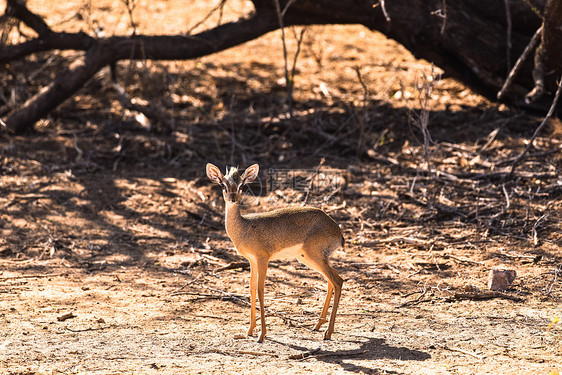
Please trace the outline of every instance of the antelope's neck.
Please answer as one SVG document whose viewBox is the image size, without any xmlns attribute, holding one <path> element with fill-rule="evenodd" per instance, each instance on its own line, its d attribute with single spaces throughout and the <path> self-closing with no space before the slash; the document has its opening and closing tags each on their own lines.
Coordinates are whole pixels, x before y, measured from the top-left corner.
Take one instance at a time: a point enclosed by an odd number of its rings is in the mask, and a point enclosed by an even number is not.
<svg viewBox="0 0 562 375">
<path fill-rule="evenodd" d="M 238 203 L 230 203 L 226 202 L 225 216 L 226 230 L 229 237 L 236 245 L 237 241 L 240 237 L 242 232 L 242 228 L 244 220 L 240 213 L 240 209 Z"/>
</svg>

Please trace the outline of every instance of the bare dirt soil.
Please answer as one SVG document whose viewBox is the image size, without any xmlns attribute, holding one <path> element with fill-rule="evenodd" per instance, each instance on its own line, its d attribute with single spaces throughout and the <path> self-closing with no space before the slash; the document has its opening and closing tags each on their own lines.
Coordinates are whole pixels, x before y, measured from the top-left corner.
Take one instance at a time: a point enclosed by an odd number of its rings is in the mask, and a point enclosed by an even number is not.
<svg viewBox="0 0 562 375">
<path fill-rule="evenodd" d="M 131 96 L 163 108 L 169 119 L 163 126 L 121 107 L 109 84 L 108 71 L 95 77 L 83 90 L 25 136 L 0 135 L 0 372 L 8 374 L 197 374 L 341 374 L 558 374 L 562 369 L 562 328 L 555 318 L 562 316 L 562 142 L 560 121 L 552 120 L 512 179 L 503 178 L 542 118 L 488 101 L 380 35 L 357 26 L 321 26 L 306 29 L 296 68 L 293 116 L 288 115 L 284 82 L 282 44 L 279 32 L 221 53 L 189 62 L 122 62 L 118 67 L 119 77 Z M 342 226 L 347 245 L 334 254 L 333 264 L 346 280 L 333 340 L 323 342 L 321 333 L 312 331 L 327 291 L 324 279 L 294 261 L 272 261 L 266 285 L 268 336 L 263 344 L 245 335 L 249 319 L 249 270 L 225 234 L 221 193 L 203 174 L 206 162 L 245 166 L 257 161 L 262 167 L 261 181 L 250 186 L 244 210 L 251 213 L 303 203 L 323 208 Z M 100 24 L 108 35 L 132 31 L 122 2 L 59 2 L 55 5 L 29 0 L 30 8 L 43 15 L 56 30 L 89 30 Z M 134 12 L 140 33 L 178 33 L 195 25 L 216 5 L 193 1 L 138 1 Z M 44 85 L 37 72 L 56 69 L 56 60 L 36 55 L 2 73 L 4 95 L 25 99 L 27 87 Z M 518 276 L 507 291 L 490 295 L 486 282 L 491 267 L 513 268 Z M 250 9 L 246 2 L 227 1 L 223 22 Z M 300 30 L 286 30 L 291 66 Z M 428 115 L 428 156 L 425 152 L 421 130 Z M 217 12 L 197 29 L 217 24 Z"/>
</svg>

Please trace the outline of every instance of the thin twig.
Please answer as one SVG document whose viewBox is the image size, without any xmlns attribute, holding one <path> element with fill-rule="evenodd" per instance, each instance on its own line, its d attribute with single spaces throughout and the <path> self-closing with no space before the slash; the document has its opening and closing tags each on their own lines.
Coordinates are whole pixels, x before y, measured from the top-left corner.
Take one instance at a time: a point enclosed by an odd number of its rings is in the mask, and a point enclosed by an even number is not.
<svg viewBox="0 0 562 375">
<path fill-rule="evenodd" d="M 443 20 L 440 32 L 442 34 L 444 34 L 446 26 L 446 20 L 447 16 L 446 11 L 446 1 L 444 0 L 442 2 L 442 9 L 438 9 L 434 11 L 431 12 L 431 15 L 434 15 L 441 18 Z"/>
<path fill-rule="evenodd" d="M 363 349 L 343 351 L 334 352 L 318 353 L 322 350 L 320 348 L 316 348 L 307 352 L 291 355 L 287 357 L 288 359 L 301 360 L 312 358 L 333 357 L 344 357 L 360 355 L 365 354 L 369 352 L 369 350 Z"/>
<path fill-rule="evenodd" d="M 417 299 L 408 301 L 405 302 L 398 306 L 400 308 L 408 306 L 413 306 L 424 302 L 428 302 L 432 300 L 430 299 L 423 299 L 423 297 L 427 294 L 428 290 L 426 285 L 424 285 L 424 289 L 423 290 L 420 294 Z"/>
<path fill-rule="evenodd" d="M 306 352 L 295 354 L 288 356 L 288 359 L 298 360 L 302 360 L 307 358 L 317 353 L 321 350 L 321 348 L 317 348 Z"/>
<path fill-rule="evenodd" d="M 82 332 L 94 331 L 103 330 L 116 327 L 118 325 L 112 324 L 110 325 L 101 327 L 93 328 L 77 329 L 79 330 L 72 329 L 68 327 L 66 327 L 66 330 L 77 333 Z"/>
<path fill-rule="evenodd" d="M 385 18 L 387 23 L 390 23 L 391 21 L 391 19 L 388 14 L 386 8 L 385 4 L 385 0 L 379 0 L 379 3 L 381 7 L 381 9 Z"/>
<path fill-rule="evenodd" d="M 215 300 L 228 301 L 241 306 L 248 306 L 249 302 L 242 300 L 242 296 L 230 295 L 216 295 L 203 293 L 184 291 L 173 293 L 172 296 L 185 295 L 190 295 L 197 296 L 186 301 L 192 302 L 210 300 Z"/>
<path fill-rule="evenodd" d="M 227 265 L 220 268 L 215 271 L 216 272 L 220 272 L 225 270 L 242 269 L 246 269 L 250 268 L 250 263 L 246 261 L 242 261 L 240 262 L 232 262 Z"/>
<path fill-rule="evenodd" d="M 359 350 L 355 350 L 338 352 L 323 353 L 312 355 L 306 358 L 317 358 L 336 357 L 344 357 L 355 356 L 365 354 L 369 352 L 369 350 L 365 349 L 357 349 Z"/>
<path fill-rule="evenodd" d="M 279 27 L 281 31 L 282 45 L 284 61 L 285 82 L 286 86 L 287 94 L 287 102 L 289 109 L 289 117 L 292 117 L 292 82 L 290 78 L 288 63 L 288 55 L 286 43 L 285 31 L 283 18 L 284 14 L 280 8 L 279 0 L 275 0 L 275 4 Z M 288 9 L 288 6 L 284 10 Z"/>
<path fill-rule="evenodd" d="M 367 109 L 368 105 L 369 91 L 367 86 L 364 81 L 359 67 L 356 65 L 355 70 L 358 80 L 361 85 L 363 89 L 363 91 L 362 116 L 356 115 L 359 125 L 359 135 L 357 141 L 357 149 L 356 154 L 359 159 L 364 152 L 364 146 L 366 141 L 365 136 L 365 123 L 368 122 L 368 113 Z"/>
<path fill-rule="evenodd" d="M 67 274 L 39 274 L 37 275 L 23 275 L 19 276 L 3 277 L 0 278 L 0 281 L 12 280 L 19 279 L 40 278 L 55 277 L 61 276 L 65 276 Z"/>
<path fill-rule="evenodd" d="M 302 206 L 306 205 L 307 202 L 311 191 L 313 190 L 314 183 L 316 179 L 320 172 L 320 169 L 325 162 L 325 158 L 322 158 L 317 166 L 313 171 L 306 191 L 306 194 L 303 201 Z"/>
<path fill-rule="evenodd" d="M 500 130 L 500 128 L 499 127 L 490 132 L 486 140 L 486 142 L 477 152 L 477 154 L 480 154 L 484 152 L 492 143 L 496 138 L 496 137 Z"/>
<path fill-rule="evenodd" d="M 126 6 L 129 18 L 130 24 L 133 30 L 132 35 L 133 36 L 135 36 L 137 31 L 137 25 L 134 19 L 133 13 L 136 6 L 136 0 L 121 0 L 122 3 Z"/>
<path fill-rule="evenodd" d="M 293 4 L 295 0 L 289 0 L 282 11 L 281 12 L 282 17 L 284 17 L 290 6 Z"/>
<path fill-rule="evenodd" d="M 509 194 L 508 195 L 507 191 L 505 187 L 505 184 L 502 184 L 502 190 L 504 194 L 506 200 L 506 204 L 504 210 L 505 213 L 510 207 L 510 203 Z"/>
<path fill-rule="evenodd" d="M 215 12 L 219 11 L 219 23 L 222 16 L 222 11 L 227 0 L 221 0 L 221 2 L 211 10 L 199 21 L 189 29 L 185 34 L 190 35 L 196 28 L 200 26 L 210 18 Z"/>
<path fill-rule="evenodd" d="M 508 175 L 508 178 L 511 178 L 515 169 L 515 168 L 532 146 L 535 139 L 540 131 L 544 127 L 548 120 L 552 115 L 557 104 L 562 88 L 562 77 L 561 75 L 559 82 L 557 90 L 555 96 L 548 112 L 542 122 L 537 128 L 531 138 L 528 142 L 527 146 L 524 150 L 514 161 L 511 166 L 511 169 Z"/>
<path fill-rule="evenodd" d="M 526 300 L 520 297 L 509 294 L 496 291 L 467 292 L 460 293 L 456 293 L 452 296 L 444 298 L 422 298 L 426 293 L 425 289 L 424 291 L 417 299 L 413 300 L 407 301 L 398 306 L 400 308 L 404 307 L 417 305 L 423 303 L 436 301 L 451 302 L 455 302 L 464 300 L 468 300 L 479 301 L 493 299 L 498 298 L 511 300 L 515 302 L 523 302 Z"/>
<path fill-rule="evenodd" d="M 484 359 L 485 357 L 486 356 L 476 354 L 476 353 L 458 348 L 453 347 L 449 347 L 445 345 L 439 344 L 436 345 L 446 350 L 458 352 L 474 357 L 480 360 Z"/>
<path fill-rule="evenodd" d="M 242 350 L 235 350 L 235 351 L 216 349 L 212 349 L 207 352 L 227 355 L 236 356 L 241 354 L 246 355 L 265 356 L 278 357 L 278 354 L 274 353 L 260 352 L 256 351 Z"/>
<path fill-rule="evenodd" d="M 501 100 L 513 82 L 516 75 L 519 71 L 523 65 L 523 63 L 531 52 L 536 46 L 539 41 L 542 30 L 542 26 L 537 29 L 537 30 L 524 50 L 509 73 L 501 89 L 497 94 L 497 99 Z"/>
<path fill-rule="evenodd" d="M 190 285 L 198 281 L 196 280 L 203 274 L 200 274 L 192 280 L 189 281 L 184 284 L 184 285 L 177 289 L 171 292 L 170 295 L 176 295 L 176 293 L 180 292 L 185 288 Z"/>
<path fill-rule="evenodd" d="M 266 356 L 277 357 L 279 356 L 275 353 L 259 352 L 255 351 L 243 350 L 237 350 L 239 351 L 235 351 L 239 354 L 251 355 L 260 356 Z"/>
<path fill-rule="evenodd" d="M 512 300 L 516 302 L 521 302 L 525 300 L 520 297 L 515 296 L 505 293 L 494 291 L 482 291 L 484 292 L 472 293 L 455 293 L 454 296 L 445 299 L 445 302 L 450 302 L 462 300 L 485 300 L 497 298 L 506 299 Z"/>
<path fill-rule="evenodd" d="M 299 35 L 297 39 L 297 49 L 294 56 L 292 69 L 291 70 L 291 80 L 294 84 L 294 79 L 296 72 L 297 61 L 301 50 L 302 40 L 303 42 L 304 35 L 307 29 L 308 28 L 304 27 L 301 30 Z"/>
<path fill-rule="evenodd" d="M 470 259 L 458 257 L 450 254 L 445 254 L 444 253 L 443 258 L 447 259 L 449 258 L 461 263 L 476 264 L 480 265 L 484 265 L 484 263 L 483 262 L 475 261 Z"/>
<path fill-rule="evenodd" d="M 447 15 L 446 0 L 444 0 L 442 1 L 443 9 L 443 21 L 441 29 L 441 34 L 444 34 L 446 26 Z"/>
<path fill-rule="evenodd" d="M 542 221 L 548 217 L 550 215 L 547 213 L 545 214 L 544 214 L 534 223 L 532 231 L 533 235 L 533 242 L 534 246 L 538 246 L 539 242 L 538 234 L 537 229 Z M 535 257 L 537 256 L 532 256 Z"/>
<path fill-rule="evenodd" d="M 430 75 L 423 73 L 421 84 L 418 85 L 420 109 L 419 114 L 410 108 L 409 115 L 409 120 L 419 129 L 423 136 L 423 141 L 424 157 L 426 164 L 426 172 L 431 175 L 433 174 L 430 157 L 429 147 L 430 143 L 433 143 L 430 133 L 428 129 L 430 112 L 429 109 L 429 102 L 434 89 L 434 84 L 435 80 L 438 76 L 434 74 L 434 67 L 432 64 Z"/>
<path fill-rule="evenodd" d="M 560 266 L 556 269 L 554 269 L 554 277 L 552 282 L 551 282 L 547 292 L 546 293 L 548 296 L 552 291 L 552 289 L 556 282 L 558 277 L 558 275 L 561 271 L 561 268 L 562 266 Z"/>
<path fill-rule="evenodd" d="M 369 91 L 367 86 L 364 81 L 362 77 L 361 71 L 359 66 L 355 66 L 354 70 L 355 70 L 358 80 L 363 89 L 363 106 L 365 109 L 368 99 Z"/>
</svg>

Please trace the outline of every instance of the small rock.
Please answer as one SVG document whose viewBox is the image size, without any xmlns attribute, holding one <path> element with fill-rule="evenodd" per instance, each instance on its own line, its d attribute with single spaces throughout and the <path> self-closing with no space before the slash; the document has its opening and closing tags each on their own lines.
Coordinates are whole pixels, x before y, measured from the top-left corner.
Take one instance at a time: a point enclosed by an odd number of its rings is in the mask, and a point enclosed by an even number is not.
<svg viewBox="0 0 562 375">
<path fill-rule="evenodd" d="M 70 313 L 67 313 L 57 317 L 57 320 L 62 322 L 63 321 L 74 318 L 77 316 L 72 312 L 68 312 Z"/>
<path fill-rule="evenodd" d="M 506 290 L 512 283 L 516 277 L 516 272 L 517 271 L 513 270 L 494 268 L 490 270 L 488 281 L 488 286 L 490 290 L 498 291 L 499 290 Z"/>
</svg>

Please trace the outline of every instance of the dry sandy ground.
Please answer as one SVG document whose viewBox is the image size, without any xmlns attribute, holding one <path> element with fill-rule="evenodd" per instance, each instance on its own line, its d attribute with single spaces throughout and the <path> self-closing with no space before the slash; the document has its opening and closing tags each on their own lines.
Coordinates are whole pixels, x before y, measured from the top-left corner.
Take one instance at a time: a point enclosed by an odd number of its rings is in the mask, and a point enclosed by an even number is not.
<svg viewBox="0 0 562 375">
<path fill-rule="evenodd" d="M 296 78 L 294 117 L 289 120 L 284 106 L 283 65 L 279 32 L 228 51 L 191 62 L 121 64 L 120 72 L 129 76 L 128 92 L 165 108 L 175 120 L 173 129 L 146 129 L 143 118 L 120 107 L 111 90 L 100 90 L 107 83 L 107 72 L 99 75 L 76 98 L 66 103 L 32 133 L 17 137 L 0 133 L 0 372 L 8 374 L 303 374 L 558 374 L 562 369 L 562 308 L 562 187 L 559 123 L 553 121 L 512 180 L 504 181 L 493 173 L 505 171 L 542 118 L 494 104 L 438 72 L 388 40 L 359 26 L 311 27 L 305 35 Z M 253 186 L 245 208 L 249 212 L 305 203 L 325 208 L 343 228 L 347 246 L 334 254 L 334 265 L 346 280 L 333 340 L 323 341 L 321 332 L 311 332 L 326 294 L 323 278 L 293 261 L 273 261 L 266 284 L 268 334 L 264 344 L 245 336 L 249 319 L 248 268 L 222 269 L 241 262 L 223 228 L 221 192 L 204 177 L 204 164 L 209 161 L 219 165 L 261 163 L 261 186 Z M 203 2 L 138 2 L 135 9 L 140 32 L 176 32 L 196 23 L 212 6 L 194 6 Z M 102 22 L 108 34 L 130 32 L 126 11 L 110 2 L 92 4 L 88 27 L 69 17 L 84 3 L 76 0 L 54 9 L 32 0 L 29 5 L 59 29 L 80 30 Z M 309 194 L 293 184 L 277 190 L 266 189 L 265 170 L 286 169 L 300 173 L 307 185 L 317 169 L 339 177 Z M 499 266 L 517 270 L 518 278 L 504 294 L 486 295 L 489 269 Z M 424 110 L 430 115 L 430 160 L 435 172 L 428 172 L 415 120 Z M 224 20 L 248 9 L 246 2 L 228 2 Z M 40 57 L 14 69 L 25 74 L 45 63 Z M 289 53 L 295 53 L 296 40 L 289 32 Z M 217 22 L 213 15 L 204 26 Z"/>
</svg>

